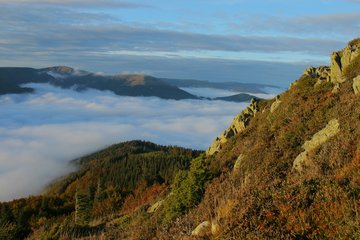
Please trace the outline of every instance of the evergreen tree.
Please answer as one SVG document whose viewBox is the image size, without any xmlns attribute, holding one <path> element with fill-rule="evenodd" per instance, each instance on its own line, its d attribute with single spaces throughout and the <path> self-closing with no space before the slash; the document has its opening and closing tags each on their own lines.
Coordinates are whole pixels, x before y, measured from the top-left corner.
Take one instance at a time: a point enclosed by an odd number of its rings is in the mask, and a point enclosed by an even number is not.
<svg viewBox="0 0 360 240">
<path fill-rule="evenodd" d="M 8 205 L 9 204 L 3 203 L 1 207 L 0 218 L 0 223 L 5 225 L 6 224 L 7 224 L 13 221 L 14 219 L 14 217 L 11 210 Z"/>
<path fill-rule="evenodd" d="M 75 222 L 77 225 L 84 226 L 88 225 L 90 220 L 90 205 L 89 196 L 85 193 L 78 189 L 77 189 L 75 197 Z"/>
<path fill-rule="evenodd" d="M 106 189 L 102 180 L 102 179 L 99 178 L 97 183 L 97 187 L 95 195 L 95 197 L 94 201 L 96 202 L 100 202 L 106 198 L 106 194 L 105 189 Z"/>
</svg>

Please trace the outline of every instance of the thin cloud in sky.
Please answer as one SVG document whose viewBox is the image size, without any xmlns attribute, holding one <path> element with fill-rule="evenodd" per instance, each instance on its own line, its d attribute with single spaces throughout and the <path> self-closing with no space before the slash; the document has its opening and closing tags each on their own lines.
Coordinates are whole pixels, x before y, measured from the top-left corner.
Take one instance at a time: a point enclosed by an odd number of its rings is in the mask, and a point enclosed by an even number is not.
<svg viewBox="0 0 360 240">
<path fill-rule="evenodd" d="M 4 0 L 0 0 L 0 4 L 33 4 L 42 5 L 40 4 L 49 5 L 63 6 L 74 7 L 78 7 L 87 8 L 92 7 L 113 8 L 113 7 L 120 8 L 138 8 L 151 7 L 150 5 L 146 4 L 134 3 L 134 1 L 128 1 L 106 0 L 100 0 L 102 1 L 96 0 L 14 0 L 10 1 Z"/>
</svg>

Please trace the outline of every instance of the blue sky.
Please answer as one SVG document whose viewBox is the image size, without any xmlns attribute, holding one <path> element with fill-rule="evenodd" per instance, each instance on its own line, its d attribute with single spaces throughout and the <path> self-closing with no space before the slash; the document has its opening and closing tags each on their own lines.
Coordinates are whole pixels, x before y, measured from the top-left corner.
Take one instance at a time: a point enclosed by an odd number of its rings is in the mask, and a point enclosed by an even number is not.
<svg viewBox="0 0 360 240">
<path fill-rule="evenodd" d="M 350 40 L 358 36 L 360 25 L 360 0 L 304 0 L 300 1 L 282 0 L 206 0 L 158 1 L 70 0 L 20 0 L 0 1 L 0 66 L 15 66 L 46 67 L 52 65 L 67 65 L 95 72 L 114 73 L 142 73 L 162 77 L 199 79 L 215 81 L 227 81 L 256 82 L 286 86 L 298 77 L 306 66 L 327 64 L 330 52 L 341 48 Z"/>
</svg>

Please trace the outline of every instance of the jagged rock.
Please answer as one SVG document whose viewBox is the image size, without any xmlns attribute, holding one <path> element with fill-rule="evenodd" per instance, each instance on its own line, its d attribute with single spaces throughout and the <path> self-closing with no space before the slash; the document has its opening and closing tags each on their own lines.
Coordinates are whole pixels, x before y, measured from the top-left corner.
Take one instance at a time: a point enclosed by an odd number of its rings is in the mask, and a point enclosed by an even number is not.
<svg viewBox="0 0 360 240">
<path fill-rule="evenodd" d="M 321 81 L 330 81 L 331 77 L 331 68 L 327 66 L 320 66 L 316 68 L 315 68 L 311 66 L 305 70 L 303 74 L 312 77 L 310 78 L 315 78 Z"/>
<path fill-rule="evenodd" d="M 308 69 L 307 67 L 303 73 L 305 75 L 312 77 L 312 78 L 316 78 L 316 68 L 311 66 L 308 67 Z"/>
<path fill-rule="evenodd" d="M 256 99 L 252 99 L 250 105 L 239 114 L 235 116 L 230 126 L 218 137 L 214 141 L 206 152 L 207 155 L 212 155 L 221 150 L 221 144 L 225 143 L 229 140 L 228 139 L 241 132 L 249 125 L 250 119 L 254 117 L 257 112 L 259 111 L 258 100 Z"/>
<path fill-rule="evenodd" d="M 315 134 L 313 135 L 312 139 L 305 142 L 302 147 L 303 147 L 305 151 L 299 154 L 296 158 L 293 163 L 293 169 L 299 171 L 297 172 L 302 172 L 304 166 L 308 166 L 311 165 L 311 159 L 309 159 L 308 154 L 311 151 L 317 148 L 323 144 L 331 138 L 338 134 L 340 130 L 340 125 L 337 119 L 333 119 L 329 121 L 330 122 L 326 125 L 327 126 Z"/>
<path fill-rule="evenodd" d="M 281 102 L 280 98 L 278 95 L 275 100 L 272 104 L 270 110 L 271 114 L 273 112 L 280 106 Z"/>
<path fill-rule="evenodd" d="M 158 201 L 149 207 L 147 210 L 148 213 L 153 213 L 157 211 L 162 205 L 164 201 L 165 200 L 160 200 Z"/>
<path fill-rule="evenodd" d="M 340 53 L 338 52 L 333 52 L 331 55 L 331 81 L 335 83 L 339 81 L 337 80 L 340 79 L 342 75 L 342 67 Z"/>
<path fill-rule="evenodd" d="M 354 93 L 357 94 L 355 95 L 360 94 L 360 75 L 356 77 L 353 79 L 353 87 Z"/>
<path fill-rule="evenodd" d="M 205 221 L 201 223 L 192 231 L 191 235 L 194 236 L 200 237 L 204 237 L 208 235 L 210 235 L 211 231 L 211 225 L 210 221 Z"/>
<path fill-rule="evenodd" d="M 360 54 L 360 43 L 359 39 L 356 39 L 352 41 L 342 50 L 337 52 L 333 52 L 331 55 L 331 81 L 334 83 L 342 83 L 347 80 L 343 77 L 343 71 L 352 61 L 355 58 Z"/>
</svg>

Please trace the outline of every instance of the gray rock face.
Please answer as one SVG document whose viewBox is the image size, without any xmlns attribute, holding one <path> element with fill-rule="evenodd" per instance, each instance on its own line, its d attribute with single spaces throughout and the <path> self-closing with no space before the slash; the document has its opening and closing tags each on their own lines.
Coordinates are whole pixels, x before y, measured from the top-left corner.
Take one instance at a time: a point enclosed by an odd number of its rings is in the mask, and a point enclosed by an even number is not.
<svg viewBox="0 0 360 240">
<path fill-rule="evenodd" d="M 337 52 L 333 52 L 331 55 L 331 81 L 334 83 L 342 83 L 347 80 L 343 77 L 343 72 L 346 67 L 350 65 L 350 64 L 360 53 L 360 43 L 359 39 L 356 39 L 352 41 L 342 50 Z"/>
<path fill-rule="evenodd" d="M 360 94 L 360 75 L 356 77 L 353 79 L 353 88 L 355 95 L 356 95 Z"/>
<path fill-rule="evenodd" d="M 330 81 L 331 79 L 331 68 L 327 66 L 320 66 L 316 68 L 315 68 L 311 66 L 305 70 L 303 74 L 309 76 L 313 78 L 315 78 L 321 81 Z"/>
<path fill-rule="evenodd" d="M 258 104 L 258 100 L 254 99 L 252 99 L 250 105 L 239 114 L 235 116 L 230 126 L 218 137 L 214 141 L 206 152 L 207 155 L 212 155 L 221 150 L 221 145 L 225 143 L 232 137 L 237 134 L 241 132 L 248 126 L 250 121 L 255 115 L 259 110 Z"/>
<path fill-rule="evenodd" d="M 323 144 L 331 138 L 337 135 L 340 131 L 340 125 L 337 119 L 333 119 L 329 121 L 330 122 L 326 125 L 327 126 L 315 134 L 313 135 L 312 139 L 305 142 L 302 147 L 303 147 L 305 151 L 299 154 L 296 158 L 293 163 L 293 169 L 299 172 L 302 172 L 306 166 L 310 166 L 312 162 L 311 161 L 308 156 L 308 153 L 314 150 Z"/>
</svg>

